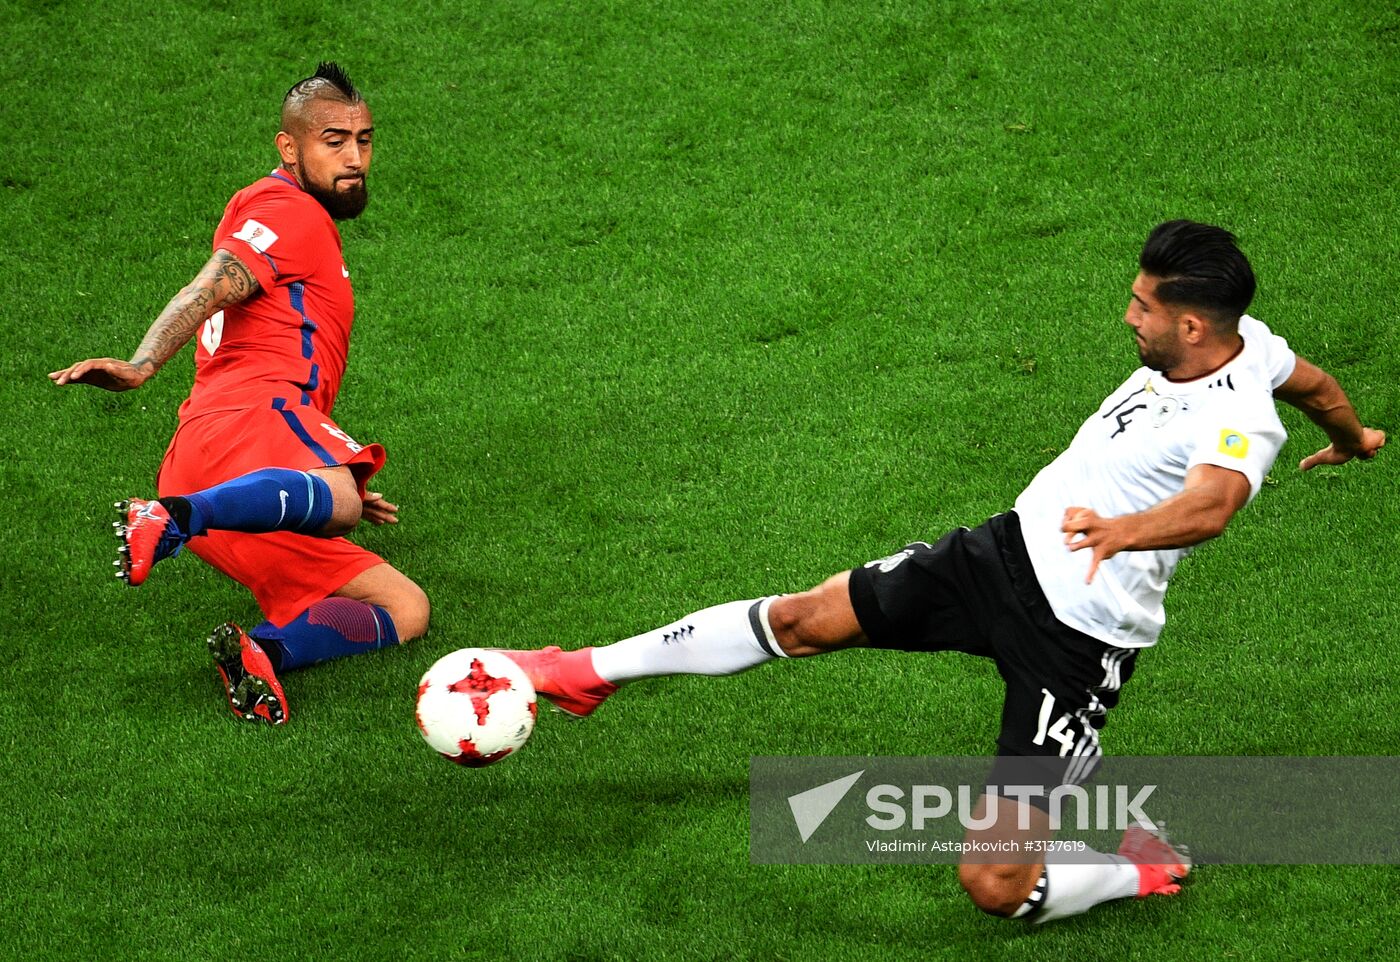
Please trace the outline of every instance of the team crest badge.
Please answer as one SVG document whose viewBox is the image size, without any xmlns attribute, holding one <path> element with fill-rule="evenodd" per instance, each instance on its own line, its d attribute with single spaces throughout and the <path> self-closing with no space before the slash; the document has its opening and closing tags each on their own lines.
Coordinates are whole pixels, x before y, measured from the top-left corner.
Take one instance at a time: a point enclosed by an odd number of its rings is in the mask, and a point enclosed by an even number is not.
<svg viewBox="0 0 1400 962">
<path fill-rule="evenodd" d="M 1151 411 L 1151 420 L 1153 427 L 1160 428 L 1172 419 L 1181 407 L 1181 402 L 1174 396 L 1159 397 L 1153 405 Z"/>
<path fill-rule="evenodd" d="M 232 237 L 244 241 L 257 252 L 265 254 L 278 241 L 278 235 L 269 228 L 256 220 L 249 218 L 244 224 Z"/>
</svg>

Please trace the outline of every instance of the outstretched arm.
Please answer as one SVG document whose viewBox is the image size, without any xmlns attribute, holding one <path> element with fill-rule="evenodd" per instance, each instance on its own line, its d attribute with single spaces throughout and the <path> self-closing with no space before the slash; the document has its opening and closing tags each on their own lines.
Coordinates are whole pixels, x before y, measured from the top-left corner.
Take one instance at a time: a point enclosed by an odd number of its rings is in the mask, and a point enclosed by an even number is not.
<svg viewBox="0 0 1400 962">
<path fill-rule="evenodd" d="M 128 362 L 109 357 L 84 360 L 48 375 L 56 384 L 83 383 L 113 391 L 122 391 L 138 388 L 157 372 L 171 356 L 177 353 L 207 319 L 221 309 L 249 298 L 259 290 L 259 283 L 243 262 L 230 252 L 221 249 L 216 251 L 196 277 L 172 298 L 149 329 L 132 358 Z"/>
<path fill-rule="evenodd" d="M 1093 555 L 1086 581 L 1091 582 L 1100 562 L 1122 551 L 1188 547 L 1221 535 L 1232 516 L 1249 500 L 1250 484 L 1244 473 L 1210 464 L 1198 464 L 1187 472 L 1183 491 L 1141 512 L 1105 518 L 1088 508 L 1073 506 L 1066 509 L 1062 523 L 1066 543 L 1072 551 L 1091 548 Z"/>
<path fill-rule="evenodd" d="M 1386 441 L 1384 432 L 1363 426 L 1343 389 L 1331 374 L 1298 356 L 1294 373 L 1274 391 L 1274 396 L 1299 409 L 1324 431 L 1332 442 L 1329 446 L 1302 460 L 1299 465 L 1300 470 L 1306 471 L 1320 464 L 1341 464 L 1353 458 L 1371 459 Z"/>
</svg>

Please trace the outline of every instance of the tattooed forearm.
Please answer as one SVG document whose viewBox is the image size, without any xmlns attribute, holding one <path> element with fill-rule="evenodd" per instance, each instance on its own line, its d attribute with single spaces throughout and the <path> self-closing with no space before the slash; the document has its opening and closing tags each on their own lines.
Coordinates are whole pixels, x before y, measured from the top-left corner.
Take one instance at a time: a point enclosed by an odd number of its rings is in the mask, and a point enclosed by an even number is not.
<svg viewBox="0 0 1400 962">
<path fill-rule="evenodd" d="M 260 290 L 257 280 L 237 257 L 225 250 L 218 250 L 190 284 L 181 290 L 166 306 L 147 332 L 130 363 L 138 367 L 149 366 L 152 374 L 182 348 L 204 321 L 223 308 L 247 299 Z"/>
<path fill-rule="evenodd" d="M 131 361 L 135 367 L 151 366 L 153 372 L 158 369 L 186 343 L 197 329 L 217 308 L 208 308 L 215 296 L 213 289 L 197 287 L 192 283 L 173 298 L 147 332 Z"/>
<path fill-rule="evenodd" d="M 246 299 L 259 289 L 258 282 L 248 269 L 237 257 L 226 251 L 220 249 L 206 266 L 206 272 L 213 265 L 218 264 L 215 279 L 218 285 L 222 285 L 223 293 L 217 302 L 215 310 Z"/>
</svg>

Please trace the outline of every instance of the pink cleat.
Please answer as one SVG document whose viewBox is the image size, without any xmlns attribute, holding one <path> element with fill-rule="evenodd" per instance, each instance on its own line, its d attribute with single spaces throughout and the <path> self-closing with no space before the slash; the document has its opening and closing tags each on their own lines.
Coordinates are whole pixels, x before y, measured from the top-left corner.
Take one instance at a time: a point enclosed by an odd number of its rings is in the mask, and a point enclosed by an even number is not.
<svg viewBox="0 0 1400 962">
<path fill-rule="evenodd" d="M 1193 866 L 1189 854 L 1184 846 L 1173 846 L 1162 826 L 1150 827 L 1134 824 L 1126 830 L 1118 852 L 1136 865 L 1140 875 L 1138 899 L 1154 894 L 1173 895 L 1180 891 L 1179 881 L 1187 876 Z"/>
<path fill-rule="evenodd" d="M 235 624 L 229 621 L 215 629 L 208 639 L 207 645 L 225 690 L 232 713 L 240 719 L 277 726 L 287 722 L 288 712 L 283 689 L 264 650 Z"/>
<path fill-rule="evenodd" d="M 554 707 L 566 714 L 579 718 L 589 715 L 619 687 L 600 677 L 592 667 L 591 647 L 565 652 L 556 645 L 541 649 L 523 650 L 495 649 L 512 659 L 524 670 L 538 694 L 550 700 Z"/>
<path fill-rule="evenodd" d="M 155 563 L 178 552 L 186 538 L 178 529 L 166 508 L 157 501 L 132 498 L 114 503 L 120 520 L 113 523 L 113 530 L 119 541 L 116 576 L 133 587 L 143 584 Z"/>
</svg>

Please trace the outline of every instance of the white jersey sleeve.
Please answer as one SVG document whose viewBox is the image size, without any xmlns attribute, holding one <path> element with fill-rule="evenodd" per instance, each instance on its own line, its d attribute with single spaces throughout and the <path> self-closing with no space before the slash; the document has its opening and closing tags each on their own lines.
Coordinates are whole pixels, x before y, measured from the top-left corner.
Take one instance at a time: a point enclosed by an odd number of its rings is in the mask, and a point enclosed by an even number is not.
<svg viewBox="0 0 1400 962">
<path fill-rule="evenodd" d="M 1250 501 L 1256 495 L 1286 439 L 1286 433 L 1277 415 L 1271 396 L 1263 391 L 1242 393 L 1242 398 L 1230 398 L 1235 404 L 1211 403 L 1198 418 L 1199 424 L 1187 464 L 1187 470 L 1203 463 L 1240 472 L 1248 479 L 1250 486 Z"/>
<path fill-rule="evenodd" d="M 1251 361 L 1267 382 L 1271 391 L 1285 382 L 1292 374 L 1296 365 L 1296 356 L 1284 338 L 1272 332 L 1263 322 L 1246 314 L 1239 319 L 1239 332 L 1246 342 Z"/>
</svg>

